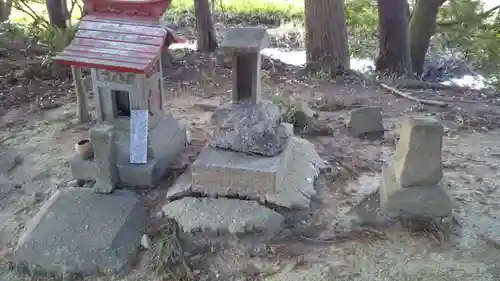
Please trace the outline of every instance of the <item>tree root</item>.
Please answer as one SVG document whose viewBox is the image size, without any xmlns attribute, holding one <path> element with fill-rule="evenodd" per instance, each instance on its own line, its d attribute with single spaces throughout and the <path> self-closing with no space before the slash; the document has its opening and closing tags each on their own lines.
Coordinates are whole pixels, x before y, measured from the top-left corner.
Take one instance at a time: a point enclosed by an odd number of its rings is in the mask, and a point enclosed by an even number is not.
<svg viewBox="0 0 500 281">
<path fill-rule="evenodd" d="M 423 104 L 436 106 L 445 107 L 450 106 L 446 103 L 441 101 L 433 100 L 422 99 L 415 97 L 408 93 L 403 92 L 393 87 L 387 85 L 383 83 L 380 83 L 380 86 L 385 89 L 390 91 L 391 93 L 396 95 L 413 101 L 418 102 Z"/>
</svg>

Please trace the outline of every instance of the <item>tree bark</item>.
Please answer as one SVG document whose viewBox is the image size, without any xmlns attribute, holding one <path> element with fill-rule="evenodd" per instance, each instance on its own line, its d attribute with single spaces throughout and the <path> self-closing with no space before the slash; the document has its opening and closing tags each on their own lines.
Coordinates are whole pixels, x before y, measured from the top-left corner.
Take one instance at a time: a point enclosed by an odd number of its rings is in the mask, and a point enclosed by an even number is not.
<svg viewBox="0 0 500 281">
<path fill-rule="evenodd" d="M 8 21 L 11 13 L 12 4 L 12 0 L 0 0 L 0 22 L 3 22 Z"/>
<path fill-rule="evenodd" d="M 407 0 L 378 0 L 379 26 L 379 54 L 375 62 L 376 66 L 376 70 L 389 74 L 406 75 L 411 74 L 412 69 L 411 64 L 410 51 L 408 39 L 408 23 Z"/>
<path fill-rule="evenodd" d="M 438 13 L 441 6 L 446 0 L 417 0 L 409 22 L 409 40 L 413 72 L 421 73 L 425 60 L 425 56 L 428 50 L 431 38 L 434 34 L 436 29 L 436 22 Z"/>
<path fill-rule="evenodd" d="M 213 52 L 217 47 L 216 35 L 212 18 L 212 15 L 210 11 L 210 5 L 208 0 L 195 0 L 195 10 L 196 26 L 197 34 L 197 47 L 199 51 L 207 53 Z"/>
<path fill-rule="evenodd" d="M 306 48 L 307 64 L 319 64 L 330 69 L 334 74 L 350 68 L 350 62 L 348 46 L 348 39 L 344 5 L 343 0 L 305 0 Z"/>
<path fill-rule="evenodd" d="M 88 111 L 86 92 L 82 77 L 81 69 L 72 65 L 71 69 L 74 82 L 75 86 L 75 90 L 77 101 L 76 100 L 77 106 L 77 115 L 78 123 L 82 124 L 91 121 L 90 115 Z"/>
<path fill-rule="evenodd" d="M 49 17 L 50 23 L 55 26 L 59 28 L 63 29 L 67 28 L 66 18 L 68 13 L 67 9 L 65 10 L 66 5 L 64 1 L 66 0 L 47 0 L 47 9 Z"/>
</svg>

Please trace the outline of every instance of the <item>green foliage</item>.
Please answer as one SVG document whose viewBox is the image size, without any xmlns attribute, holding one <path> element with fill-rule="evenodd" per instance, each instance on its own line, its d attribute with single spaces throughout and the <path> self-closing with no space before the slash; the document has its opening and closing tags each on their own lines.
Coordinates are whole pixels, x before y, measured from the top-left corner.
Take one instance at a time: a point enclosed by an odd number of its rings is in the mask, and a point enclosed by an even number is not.
<svg viewBox="0 0 500 281">
<path fill-rule="evenodd" d="M 378 14 L 376 1 L 366 0 L 351 0 L 346 2 L 346 18 L 350 40 L 350 52 L 351 56 L 363 58 L 375 58 L 378 44 Z"/>
<path fill-rule="evenodd" d="M 462 0 L 456 0 L 451 2 L 440 10 L 440 24 L 438 30 L 437 42 L 442 50 L 455 50 L 469 63 L 483 75 L 492 80 L 491 83 L 500 88 L 500 6 L 495 9 L 485 10 L 480 1 Z"/>
<path fill-rule="evenodd" d="M 433 39 L 433 45 L 437 47 L 439 52 L 445 51 L 459 54 L 468 63 L 485 76 L 492 79 L 492 83 L 500 84 L 500 9 L 485 11 L 479 0 L 455 0 L 446 2 L 440 10 L 438 27 L 436 35 Z M 245 21 L 281 24 L 285 22 L 294 22 L 298 29 L 303 26 L 304 8 L 303 0 L 215 0 L 216 10 L 223 13 L 225 19 L 233 19 Z M 54 51 L 60 50 L 74 35 L 75 27 L 70 28 L 66 31 L 51 27 L 47 20 L 44 0 L 13 0 L 12 18 L 16 24 L 10 26 L 7 34 L 14 36 L 22 34 L 47 44 Z M 378 46 L 378 17 L 376 1 L 368 0 L 346 0 L 346 17 L 350 41 L 350 54 L 355 57 L 362 58 L 375 58 Z M 193 19 L 193 0 L 172 0 L 170 11 L 170 17 L 176 19 L 188 18 Z M 72 13 L 74 18 L 78 18 L 80 12 L 76 8 Z"/>
</svg>

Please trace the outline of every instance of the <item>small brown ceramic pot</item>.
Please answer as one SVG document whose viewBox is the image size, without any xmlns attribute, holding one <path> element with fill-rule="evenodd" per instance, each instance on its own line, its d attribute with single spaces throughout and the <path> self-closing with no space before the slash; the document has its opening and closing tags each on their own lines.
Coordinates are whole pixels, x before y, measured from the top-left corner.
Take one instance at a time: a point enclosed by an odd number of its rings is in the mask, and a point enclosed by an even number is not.
<svg viewBox="0 0 500 281">
<path fill-rule="evenodd" d="M 89 139 L 84 139 L 79 141 L 75 144 L 75 149 L 76 153 L 84 159 L 88 159 L 93 158 L 94 154 L 92 145 Z"/>
</svg>

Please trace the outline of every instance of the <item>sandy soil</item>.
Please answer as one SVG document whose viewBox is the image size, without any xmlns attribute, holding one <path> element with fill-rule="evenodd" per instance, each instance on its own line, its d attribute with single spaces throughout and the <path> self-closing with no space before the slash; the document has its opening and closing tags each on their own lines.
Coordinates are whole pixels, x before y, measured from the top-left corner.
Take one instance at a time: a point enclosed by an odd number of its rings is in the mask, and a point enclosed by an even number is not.
<svg viewBox="0 0 500 281">
<path fill-rule="evenodd" d="M 318 181 L 319 197 L 314 199 L 312 213 L 293 218 L 280 235 L 268 242 L 252 237 L 236 240 L 225 236 L 210 242 L 212 247 L 185 250 L 193 267 L 193 280 L 463 280 L 495 280 L 499 279 L 500 225 L 498 221 L 500 196 L 499 187 L 500 149 L 497 144 L 500 136 L 498 97 L 467 93 L 467 98 L 478 102 L 450 102 L 447 108 L 424 106 L 374 88 L 345 84 L 341 81 L 323 81 L 297 76 L 294 72 L 264 67 L 263 90 L 266 97 L 277 95 L 306 100 L 321 114 L 314 130 L 304 133 L 304 137 L 312 141 L 322 156 L 334 167 L 333 174 Z M 87 135 L 90 124 L 76 126 L 75 109 L 69 86 L 56 88 L 57 96 L 53 98 L 55 106 L 44 108 L 37 106 L 38 98 L 30 98 L 18 103 L 1 102 L 0 131 L 0 150 L 3 154 L 0 169 L 0 214 L 9 218 L 3 228 L 1 241 L 4 248 L 12 248 L 26 223 L 55 190 L 64 188 L 73 183 L 68 164 L 75 142 Z M 433 231 L 414 232 L 403 227 L 396 221 L 382 219 L 377 210 L 377 194 L 368 197 L 376 191 L 380 169 L 389 161 L 396 142 L 398 122 L 405 116 L 426 116 L 435 118 L 444 124 L 446 133 L 443 157 L 449 190 L 456 200 L 454 232 L 448 241 Z M 167 105 L 191 130 L 194 141 L 184 156 L 184 165 L 192 161 L 210 133 L 207 123 L 211 113 L 218 104 L 228 100 L 231 86 L 229 79 L 230 69 L 225 68 L 224 59 L 218 60 L 218 68 L 209 71 L 201 58 L 194 54 L 179 52 L 176 61 L 184 66 L 167 73 L 166 85 L 170 91 L 170 99 Z M 383 140 L 363 141 L 347 137 L 343 129 L 343 123 L 350 109 L 374 104 L 383 107 L 387 133 Z M 160 237 L 153 235 L 155 227 L 165 222 L 154 214 L 161 206 L 170 181 L 145 194 L 151 202 L 151 232 L 154 241 Z M 165 280 L 150 268 L 150 251 L 143 251 L 143 257 L 125 280 Z M 425 97 L 455 99 L 465 93 L 424 93 Z M 29 92 L 34 96 L 43 96 L 48 90 L 37 87 Z M 14 276 L 4 271 L 3 280 L 15 280 Z M 54 84 L 69 85 L 65 80 L 56 78 Z M 100 280 L 121 280 L 113 277 L 104 277 Z M 11 93 L 10 84 L 4 93 Z"/>
</svg>

